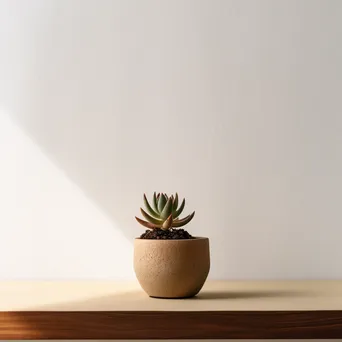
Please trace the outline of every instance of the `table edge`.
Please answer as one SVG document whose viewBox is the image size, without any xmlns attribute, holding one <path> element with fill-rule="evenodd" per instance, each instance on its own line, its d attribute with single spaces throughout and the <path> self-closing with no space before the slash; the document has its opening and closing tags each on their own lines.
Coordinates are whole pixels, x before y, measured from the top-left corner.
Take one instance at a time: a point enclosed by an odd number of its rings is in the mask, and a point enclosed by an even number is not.
<svg viewBox="0 0 342 342">
<path fill-rule="evenodd" d="M 342 309 L 340 310 L 328 310 L 256 311 L 4 311 L 0 312 L 0 339 L 12 340 L 27 339 L 99 339 L 196 339 L 342 339 Z"/>
</svg>

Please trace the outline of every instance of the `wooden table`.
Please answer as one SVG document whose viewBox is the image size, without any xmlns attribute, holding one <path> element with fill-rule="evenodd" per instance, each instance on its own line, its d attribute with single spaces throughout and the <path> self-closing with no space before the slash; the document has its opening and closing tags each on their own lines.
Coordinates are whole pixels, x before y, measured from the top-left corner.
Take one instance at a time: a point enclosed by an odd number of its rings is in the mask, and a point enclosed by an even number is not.
<svg viewBox="0 0 342 342">
<path fill-rule="evenodd" d="M 155 299 L 150 298 L 142 291 L 137 283 L 109 282 L 0 282 L 0 339 L 185 339 L 265 339 L 272 338 L 293 339 L 302 338 L 311 339 L 342 338 L 342 281 L 265 281 L 261 282 L 215 281 L 208 281 L 200 294 L 192 299 L 175 300 Z"/>
</svg>

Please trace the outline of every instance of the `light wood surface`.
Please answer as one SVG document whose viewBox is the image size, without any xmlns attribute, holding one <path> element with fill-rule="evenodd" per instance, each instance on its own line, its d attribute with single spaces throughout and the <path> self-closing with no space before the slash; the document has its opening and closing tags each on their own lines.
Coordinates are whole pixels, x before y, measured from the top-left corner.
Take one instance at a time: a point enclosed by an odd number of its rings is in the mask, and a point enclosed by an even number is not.
<svg viewBox="0 0 342 342">
<path fill-rule="evenodd" d="M 155 299 L 149 298 L 141 289 L 137 282 L 108 282 L 87 281 L 83 282 L 0 282 L 0 311 L 135 311 L 279 311 L 342 310 L 342 281 L 208 281 L 198 296 L 192 299 L 175 300 Z"/>
</svg>

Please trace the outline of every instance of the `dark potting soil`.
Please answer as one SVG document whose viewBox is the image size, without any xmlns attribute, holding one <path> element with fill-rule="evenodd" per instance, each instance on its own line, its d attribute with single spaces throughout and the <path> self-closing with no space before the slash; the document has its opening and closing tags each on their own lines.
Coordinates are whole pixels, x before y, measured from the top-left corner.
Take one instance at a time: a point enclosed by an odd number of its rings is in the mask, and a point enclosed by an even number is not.
<svg viewBox="0 0 342 342">
<path fill-rule="evenodd" d="M 165 239 L 163 240 L 172 239 L 178 240 L 181 239 L 195 239 L 188 232 L 183 229 L 174 229 L 164 230 L 157 228 L 158 229 L 147 230 L 139 237 L 142 239 Z"/>
</svg>

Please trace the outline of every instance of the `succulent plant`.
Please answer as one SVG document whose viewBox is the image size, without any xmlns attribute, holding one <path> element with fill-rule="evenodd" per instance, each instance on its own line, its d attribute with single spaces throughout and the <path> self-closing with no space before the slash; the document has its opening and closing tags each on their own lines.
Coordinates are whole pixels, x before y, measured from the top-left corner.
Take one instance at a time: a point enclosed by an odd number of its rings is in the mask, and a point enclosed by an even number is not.
<svg viewBox="0 0 342 342">
<path fill-rule="evenodd" d="M 179 201 L 178 194 L 173 195 L 169 196 L 167 194 L 163 193 L 156 194 L 156 192 L 153 193 L 152 207 L 148 201 L 145 193 L 143 197 L 146 210 L 140 208 L 142 214 L 147 221 L 145 221 L 137 217 L 136 216 L 136 220 L 142 225 L 150 229 L 154 229 L 159 228 L 165 230 L 181 227 L 185 225 L 191 221 L 195 214 L 195 212 L 181 219 L 179 217 L 183 211 L 185 206 L 185 200 L 184 198 L 179 206 L 178 205 Z"/>
</svg>

